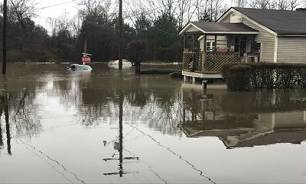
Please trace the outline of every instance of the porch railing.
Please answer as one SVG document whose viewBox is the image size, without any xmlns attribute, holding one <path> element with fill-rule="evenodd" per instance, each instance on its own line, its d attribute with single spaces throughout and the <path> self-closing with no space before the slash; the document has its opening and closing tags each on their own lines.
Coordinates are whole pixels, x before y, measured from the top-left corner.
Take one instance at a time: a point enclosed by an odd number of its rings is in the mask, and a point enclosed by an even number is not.
<svg viewBox="0 0 306 184">
<path fill-rule="evenodd" d="M 237 63 L 241 62 L 241 58 L 239 54 L 240 53 L 230 52 L 209 52 L 211 53 L 206 53 L 206 59 L 204 62 L 204 68 L 203 72 L 214 73 L 221 73 L 223 66 L 223 65 L 231 63 Z"/>
<path fill-rule="evenodd" d="M 183 56 L 183 70 L 187 71 L 196 72 L 201 72 L 202 70 L 203 57 L 202 57 L 204 53 L 202 52 L 184 51 Z"/>
<path fill-rule="evenodd" d="M 241 59 L 238 53 L 232 52 L 211 52 L 207 53 L 201 52 L 197 52 L 185 51 L 183 55 L 183 70 L 192 72 L 207 73 L 221 73 L 223 65 L 230 63 L 237 63 L 241 62 Z"/>
</svg>

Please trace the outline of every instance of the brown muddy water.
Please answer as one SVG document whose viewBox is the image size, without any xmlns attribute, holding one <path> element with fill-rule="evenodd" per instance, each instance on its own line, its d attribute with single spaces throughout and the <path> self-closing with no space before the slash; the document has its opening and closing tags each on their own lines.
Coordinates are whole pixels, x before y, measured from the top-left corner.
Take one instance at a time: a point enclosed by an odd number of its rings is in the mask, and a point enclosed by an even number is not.
<svg viewBox="0 0 306 184">
<path fill-rule="evenodd" d="M 210 89 L 205 92 L 176 80 L 171 79 L 166 75 L 156 75 L 134 76 L 132 71 L 120 72 L 108 69 L 105 65 L 95 65 L 92 74 L 66 72 L 63 65 L 35 65 L 11 64 L 6 78 L 1 77 L 1 87 L 9 90 L 9 98 L 1 97 L 0 176 L 0 183 L 169 183 L 190 183 L 259 184 L 290 183 L 301 184 L 306 182 L 306 99 L 306 90 L 283 90 L 240 93 L 227 92 L 223 89 Z"/>
</svg>

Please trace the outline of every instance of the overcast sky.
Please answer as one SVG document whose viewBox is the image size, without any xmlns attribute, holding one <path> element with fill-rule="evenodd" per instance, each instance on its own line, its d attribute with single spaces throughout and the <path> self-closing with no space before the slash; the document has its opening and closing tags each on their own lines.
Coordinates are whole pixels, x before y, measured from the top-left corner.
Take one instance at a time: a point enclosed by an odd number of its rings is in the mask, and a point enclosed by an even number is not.
<svg viewBox="0 0 306 184">
<path fill-rule="evenodd" d="M 71 18 L 77 14 L 78 8 L 77 2 L 80 2 L 80 0 L 76 0 L 74 3 L 72 0 L 41 0 L 36 2 L 39 2 L 36 6 L 38 10 L 37 11 L 37 18 L 36 16 L 35 21 L 38 25 L 39 24 L 48 29 L 49 28 L 48 21 L 47 21 L 49 17 L 53 18 L 57 18 L 63 16 L 65 15 L 63 14 L 67 14 L 68 17 Z"/>
<path fill-rule="evenodd" d="M 49 30 L 48 17 L 55 18 L 61 17 L 65 15 L 71 18 L 77 15 L 78 10 L 79 6 L 78 7 L 78 2 L 81 2 L 82 0 L 39 0 L 36 1 L 40 3 L 37 3 L 36 7 L 38 7 L 37 18 L 36 16 L 35 21 L 36 23 L 41 25 Z M 122 0 L 126 2 L 124 3 L 130 3 L 127 1 L 131 1 L 134 5 L 135 0 Z M 225 0 L 229 7 L 230 6 L 232 0 Z M 115 3 L 119 0 L 112 0 L 113 3 Z M 146 0 L 139 0 L 143 2 Z"/>
</svg>

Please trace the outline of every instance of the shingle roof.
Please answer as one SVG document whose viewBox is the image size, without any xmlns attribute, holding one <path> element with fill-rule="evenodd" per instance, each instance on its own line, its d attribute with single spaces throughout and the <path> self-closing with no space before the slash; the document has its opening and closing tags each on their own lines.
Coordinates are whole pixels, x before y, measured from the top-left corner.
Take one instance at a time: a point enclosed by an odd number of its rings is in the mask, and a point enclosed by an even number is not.
<svg viewBox="0 0 306 184">
<path fill-rule="evenodd" d="M 223 23 L 205 22 L 193 22 L 191 23 L 204 31 L 208 33 L 221 33 L 219 32 L 226 33 L 233 33 L 242 32 L 251 33 L 258 32 L 258 31 L 247 26 L 241 23 Z"/>
<path fill-rule="evenodd" d="M 237 10 L 238 11 L 257 22 L 262 25 L 281 35 L 306 35 L 306 11 L 297 11 L 275 10 L 258 9 L 248 8 L 240 8 L 234 7 L 233 9 Z"/>
<path fill-rule="evenodd" d="M 226 137 L 222 137 L 220 138 L 223 142 L 228 148 L 234 148 L 251 147 L 265 145 L 270 145 L 274 144 L 283 143 L 300 144 L 306 140 L 306 138 L 305 129 L 302 129 L 298 130 L 285 130 L 277 131 L 262 136 L 258 136 L 254 135 L 254 138 L 251 139 L 241 140 L 233 145 L 228 145 L 227 142 L 228 144 Z"/>
</svg>

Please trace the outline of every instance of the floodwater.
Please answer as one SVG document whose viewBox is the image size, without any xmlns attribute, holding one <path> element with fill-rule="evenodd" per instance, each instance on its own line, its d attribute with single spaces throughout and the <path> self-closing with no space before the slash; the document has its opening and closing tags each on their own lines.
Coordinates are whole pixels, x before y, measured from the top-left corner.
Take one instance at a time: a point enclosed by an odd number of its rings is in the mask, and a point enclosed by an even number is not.
<svg viewBox="0 0 306 184">
<path fill-rule="evenodd" d="M 9 91 L 9 97 L 1 97 L 0 164 L 0 183 L 169 183 L 203 183 L 212 184 L 216 183 L 233 184 L 284 184 L 288 183 L 301 184 L 306 182 L 306 99 L 306 91 L 298 90 L 283 90 L 240 93 L 228 92 L 223 89 L 209 89 L 205 92 L 199 88 L 171 79 L 166 75 L 133 76 L 132 71 L 120 72 L 108 69 L 103 65 L 95 65 L 93 73 L 73 73 L 64 70 L 64 65 L 39 65 L 11 64 L 6 78 L 1 78 L 1 87 Z"/>
</svg>

